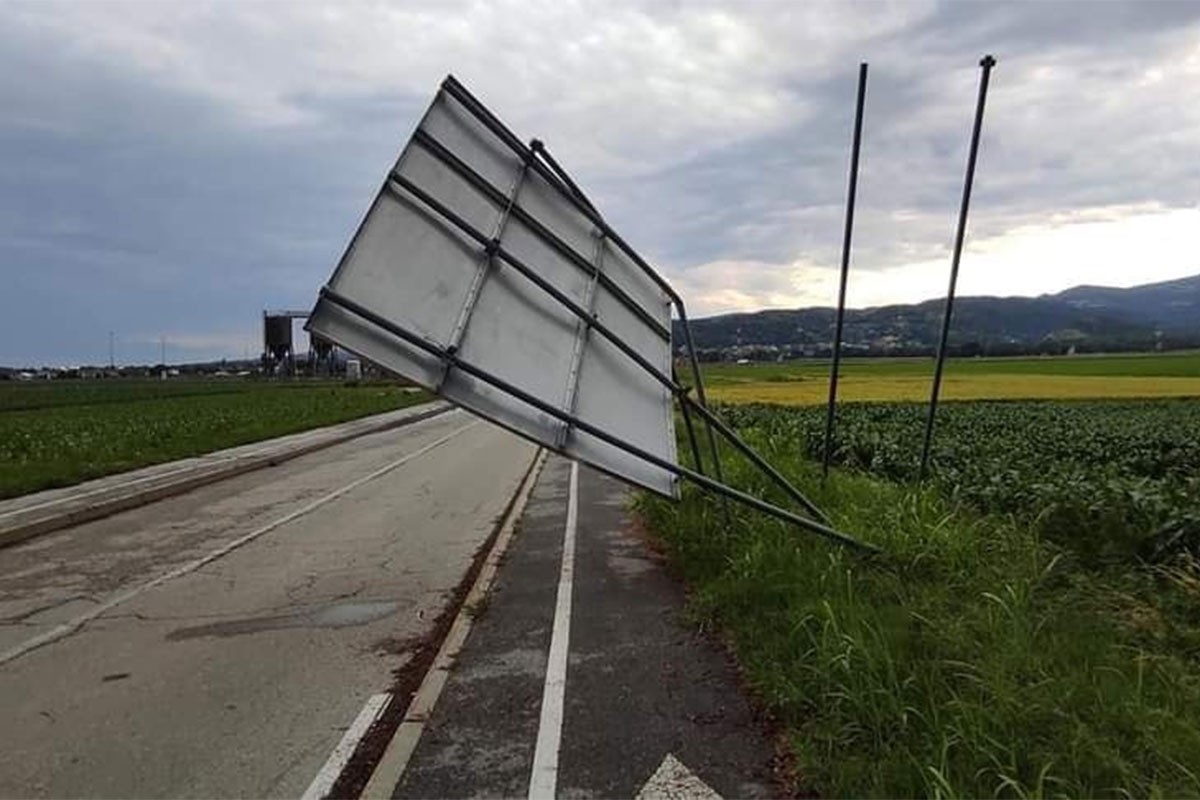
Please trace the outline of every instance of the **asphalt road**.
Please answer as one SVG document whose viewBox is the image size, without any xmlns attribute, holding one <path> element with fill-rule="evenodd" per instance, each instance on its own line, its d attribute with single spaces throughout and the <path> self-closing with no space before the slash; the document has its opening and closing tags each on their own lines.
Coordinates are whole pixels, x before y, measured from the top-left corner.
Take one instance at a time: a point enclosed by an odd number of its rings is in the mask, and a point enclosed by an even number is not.
<svg viewBox="0 0 1200 800">
<path fill-rule="evenodd" d="M 406 753 L 398 779 L 379 793 L 396 798 L 558 797 L 699 800 L 772 796 L 777 792 L 773 735 L 744 695 L 738 671 L 725 649 L 688 619 L 684 593 L 629 512 L 629 489 L 603 474 L 553 455 L 543 468 L 486 603 L 472 613 L 474 625 L 412 750 Z"/>
<path fill-rule="evenodd" d="M 416 641 L 427 632 L 493 528 L 535 455 L 533 446 L 459 411 L 378 434 L 0 551 L 0 796 L 177 797 L 301 796 L 370 695 L 386 690 Z"/>
</svg>

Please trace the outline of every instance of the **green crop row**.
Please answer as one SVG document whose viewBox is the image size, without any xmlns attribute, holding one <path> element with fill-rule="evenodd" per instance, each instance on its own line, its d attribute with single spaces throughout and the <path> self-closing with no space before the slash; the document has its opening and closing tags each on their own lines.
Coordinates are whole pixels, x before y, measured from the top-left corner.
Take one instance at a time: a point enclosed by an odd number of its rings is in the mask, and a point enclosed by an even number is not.
<svg viewBox="0 0 1200 800">
<path fill-rule="evenodd" d="M 1070 546 L 1076 555 L 1090 562 L 1133 557 L 1156 558 L 1181 549 L 1200 547 L 1200 403 L 1188 400 L 1123 402 L 981 402 L 944 404 L 939 410 L 931 459 L 931 482 L 945 494 L 989 513 L 1011 514 L 1036 523 L 1040 533 Z M 832 463 L 895 480 L 911 481 L 918 475 L 926 408 L 916 404 L 859 404 L 840 407 L 832 447 Z M 823 457 L 825 409 L 760 406 L 728 406 L 723 412 L 737 426 L 795 446 L 814 461 Z"/>
</svg>

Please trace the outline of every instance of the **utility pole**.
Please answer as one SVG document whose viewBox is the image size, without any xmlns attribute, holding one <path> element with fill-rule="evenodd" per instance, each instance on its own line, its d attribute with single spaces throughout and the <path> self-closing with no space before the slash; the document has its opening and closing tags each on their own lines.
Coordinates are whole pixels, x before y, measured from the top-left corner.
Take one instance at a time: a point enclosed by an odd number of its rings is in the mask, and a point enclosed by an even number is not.
<svg viewBox="0 0 1200 800">
<path fill-rule="evenodd" d="M 114 332 L 110 330 L 109 333 L 109 353 L 110 369 L 115 369 L 115 336 Z"/>
</svg>

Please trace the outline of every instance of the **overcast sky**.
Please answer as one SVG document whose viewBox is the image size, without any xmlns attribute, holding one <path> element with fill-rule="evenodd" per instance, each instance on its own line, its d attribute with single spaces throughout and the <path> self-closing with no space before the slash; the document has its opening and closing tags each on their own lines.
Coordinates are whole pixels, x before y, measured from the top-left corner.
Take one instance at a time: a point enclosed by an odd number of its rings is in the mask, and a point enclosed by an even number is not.
<svg viewBox="0 0 1200 800">
<path fill-rule="evenodd" d="M 156 360 L 165 335 L 171 361 L 258 353 L 262 307 L 310 307 L 391 163 L 445 74 L 454 73 L 521 136 L 543 138 L 621 232 L 669 277 L 697 316 L 727 311 L 834 303 L 857 63 L 871 62 L 850 295 L 854 307 L 943 295 L 982 55 L 997 55 L 959 292 L 1034 295 L 1084 283 L 1128 285 L 1200 273 L 1200 3 L 838 3 L 510 2 L 171 3 L 163 2 L 0 3 L 0 364 L 106 362 L 110 330 L 121 362 Z"/>
</svg>

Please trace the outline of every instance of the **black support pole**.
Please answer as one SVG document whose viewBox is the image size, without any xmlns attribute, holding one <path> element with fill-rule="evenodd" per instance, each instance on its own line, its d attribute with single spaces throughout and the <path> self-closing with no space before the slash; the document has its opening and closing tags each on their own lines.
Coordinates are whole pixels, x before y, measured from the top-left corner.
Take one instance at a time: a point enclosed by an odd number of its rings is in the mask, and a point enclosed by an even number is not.
<svg viewBox="0 0 1200 800">
<path fill-rule="evenodd" d="M 779 472 L 737 436 L 736 432 L 725 423 L 710 409 L 688 395 L 680 395 L 680 401 L 685 405 L 691 404 L 693 410 L 713 428 L 720 432 L 723 437 L 798 503 L 802 506 L 816 519 L 827 524 L 831 521 L 817 506 L 810 501 Z"/>
<path fill-rule="evenodd" d="M 708 404 L 702 374 L 688 317 L 682 300 L 677 297 L 673 300 L 675 308 L 684 332 L 685 344 L 688 354 L 694 385 L 699 404 L 708 411 Z M 718 444 L 713 432 L 711 421 L 706 419 L 706 431 L 711 457 L 713 461 L 713 472 L 719 481 L 724 481 L 723 471 Z"/>
<path fill-rule="evenodd" d="M 856 110 L 852 144 L 848 191 L 843 240 L 839 291 L 834 330 L 828 401 L 822 458 L 823 476 L 828 474 L 831 455 L 844 319 L 845 304 L 857 186 L 863 117 L 868 67 L 868 63 L 860 63 Z"/>
<path fill-rule="evenodd" d="M 990 74 L 997 60 L 989 54 L 980 61 L 981 73 L 976 110 L 951 265 L 949 284 L 937 354 L 929 408 L 925 428 L 920 467 L 920 479 L 924 480 L 928 472 L 931 446 L 946 352 L 946 347 L 951 321 L 957 280 L 969 208 Z"/>
</svg>

